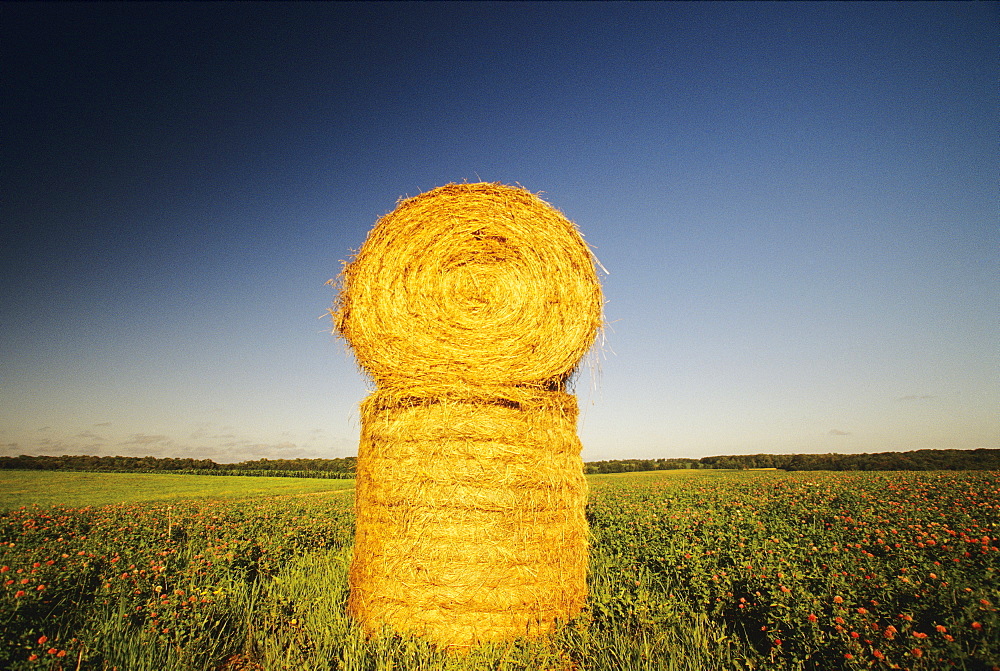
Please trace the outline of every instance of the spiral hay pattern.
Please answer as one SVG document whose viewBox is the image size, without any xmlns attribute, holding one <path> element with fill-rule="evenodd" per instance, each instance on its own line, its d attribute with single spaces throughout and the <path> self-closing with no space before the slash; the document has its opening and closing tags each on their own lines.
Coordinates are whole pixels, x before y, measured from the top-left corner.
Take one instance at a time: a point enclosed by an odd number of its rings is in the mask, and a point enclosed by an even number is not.
<svg viewBox="0 0 1000 671">
<path fill-rule="evenodd" d="M 601 324 L 601 293 L 590 251 L 573 224 L 554 208 L 524 189 L 483 183 L 448 185 L 404 201 L 376 224 L 356 258 L 345 267 L 336 319 L 337 330 L 350 342 L 358 360 L 379 386 L 404 384 L 540 385 L 569 374 L 590 347 Z"/>
<path fill-rule="evenodd" d="M 357 464 L 355 549 L 350 570 L 349 612 L 369 634 L 384 629 L 422 637 L 446 648 L 463 648 L 485 642 L 543 635 L 581 610 L 586 598 L 587 528 L 584 513 L 586 486 L 576 429 L 577 403 L 562 387 L 594 340 L 601 321 L 601 294 L 590 252 L 571 221 L 524 189 L 494 184 L 452 184 L 404 201 L 377 223 L 356 258 L 345 267 L 333 320 L 378 388 L 361 406 L 362 431 Z"/>
</svg>

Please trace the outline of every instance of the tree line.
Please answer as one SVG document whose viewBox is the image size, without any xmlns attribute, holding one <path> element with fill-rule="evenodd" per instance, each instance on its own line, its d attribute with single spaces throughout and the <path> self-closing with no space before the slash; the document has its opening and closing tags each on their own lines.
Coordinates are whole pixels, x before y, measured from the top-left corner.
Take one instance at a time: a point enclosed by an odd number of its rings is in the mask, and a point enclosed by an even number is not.
<svg viewBox="0 0 1000 671">
<path fill-rule="evenodd" d="M 206 475 L 265 475 L 270 476 L 334 478 L 339 477 L 354 477 L 356 457 L 325 459 L 263 459 L 232 463 L 217 463 L 209 459 L 82 455 L 74 456 L 34 456 L 22 455 L 17 457 L 0 457 L 0 469 L 13 470 L 62 470 L 92 472 L 165 472 Z"/>
<path fill-rule="evenodd" d="M 774 469 L 788 471 L 811 471 L 818 470 L 841 471 L 909 471 L 944 470 L 1000 470 L 1000 449 L 979 448 L 971 450 L 947 449 L 927 449 L 914 451 L 848 454 L 831 453 L 819 454 L 763 454 L 712 456 L 699 459 L 633 459 L 590 462 L 585 465 L 586 473 L 611 473 L 689 468 L 694 469 Z"/>
<path fill-rule="evenodd" d="M 766 454 L 713 456 L 697 459 L 679 458 L 606 460 L 585 463 L 585 472 L 589 474 L 632 472 L 680 469 L 773 469 L 789 471 L 831 470 L 836 471 L 1000 470 L 1000 449 L 981 448 L 970 450 L 937 450 L 929 449 L 913 451 L 851 454 Z M 181 474 L 265 476 L 325 478 L 354 478 L 356 457 L 325 459 L 263 459 L 232 463 L 217 463 L 209 459 L 111 456 L 34 456 L 22 455 L 15 457 L 0 457 L 0 470 L 53 470 L 95 472 L 165 472 Z"/>
<path fill-rule="evenodd" d="M 736 469 L 767 468 L 789 471 L 829 470 L 834 471 L 887 471 L 968 470 L 1000 470 L 1000 449 L 979 448 L 971 450 L 947 449 L 926 449 L 913 451 L 849 454 L 828 453 L 824 454 L 790 454 L 786 455 L 764 454 L 706 457 L 699 460 L 704 468 Z"/>
</svg>

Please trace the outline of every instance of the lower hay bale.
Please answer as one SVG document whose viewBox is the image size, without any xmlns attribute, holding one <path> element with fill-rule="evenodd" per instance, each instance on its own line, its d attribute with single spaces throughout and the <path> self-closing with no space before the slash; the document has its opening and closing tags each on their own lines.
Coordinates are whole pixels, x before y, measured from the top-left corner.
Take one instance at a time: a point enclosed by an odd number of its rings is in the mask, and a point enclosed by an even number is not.
<svg viewBox="0 0 1000 671">
<path fill-rule="evenodd" d="M 362 433 L 357 463 L 355 548 L 350 571 L 349 613 L 371 634 L 385 627 L 400 633 L 420 636 L 442 647 L 465 647 L 487 642 L 539 636 L 551 632 L 556 622 L 578 615 L 586 600 L 587 528 L 585 517 L 586 484 L 576 431 L 577 399 L 563 392 L 537 392 L 517 403 L 482 399 L 414 399 L 376 392 L 362 404 Z"/>
</svg>

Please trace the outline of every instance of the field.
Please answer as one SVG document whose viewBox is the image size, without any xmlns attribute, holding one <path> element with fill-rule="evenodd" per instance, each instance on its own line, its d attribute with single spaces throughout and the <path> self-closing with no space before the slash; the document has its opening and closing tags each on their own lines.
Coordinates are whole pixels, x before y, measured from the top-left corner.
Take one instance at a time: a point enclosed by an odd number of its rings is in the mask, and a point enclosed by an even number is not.
<svg viewBox="0 0 1000 671">
<path fill-rule="evenodd" d="M 301 478 L 240 477 L 134 473 L 70 473 L 54 471 L 0 471 L 0 510 L 32 505 L 93 506 L 127 502 L 182 500 L 192 498 L 245 498 L 257 496 L 290 495 L 316 493 L 353 488 L 353 480 L 332 480 Z"/>
<path fill-rule="evenodd" d="M 1000 528 L 1000 472 L 830 473 L 688 471 L 592 476 L 588 515 L 593 533 L 589 608 L 549 640 L 483 647 L 463 655 L 436 651 L 418 641 L 389 636 L 363 640 L 343 614 L 352 536 L 351 495 L 352 481 L 153 475 L 120 476 L 61 473 L 7 473 L 0 479 L 7 511 L 0 514 L 0 669 L 228 670 L 271 669 L 492 669 L 613 670 L 844 669 L 1000 669 Z M 35 476 L 41 478 L 19 495 L 8 485 Z"/>
</svg>

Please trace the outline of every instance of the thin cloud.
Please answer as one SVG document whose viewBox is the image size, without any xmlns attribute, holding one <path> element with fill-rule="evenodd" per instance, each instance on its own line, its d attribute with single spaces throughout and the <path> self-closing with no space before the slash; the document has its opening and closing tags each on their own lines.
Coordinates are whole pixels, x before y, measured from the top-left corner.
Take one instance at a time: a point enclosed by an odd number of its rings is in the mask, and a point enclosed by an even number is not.
<svg viewBox="0 0 1000 671">
<path fill-rule="evenodd" d="M 129 440 L 118 443 L 121 445 L 142 445 L 165 444 L 171 442 L 170 438 L 164 435 L 151 435 L 140 433 L 138 434 L 133 434 Z"/>
<path fill-rule="evenodd" d="M 277 451 L 281 451 L 294 449 L 298 447 L 295 443 L 290 442 L 272 443 L 256 443 L 249 440 L 241 440 L 226 443 L 222 443 L 219 447 L 229 449 L 240 449 L 263 453 L 271 453 Z"/>
<path fill-rule="evenodd" d="M 907 401 L 928 400 L 936 398 L 936 395 L 908 395 L 896 399 L 899 401 Z"/>
<path fill-rule="evenodd" d="M 100 422 L 102 423 L 97 423 L 93 425 L 96 427 L 104 427 L 111 426 L 111 422 Z"/>
<path fill-rule="evenodd" d="M 837 429 L 832 429 L 827 432 L 827 435 L 832 436 L 846 436 L 851 435 L 851 433 Z"/>
</svg>

